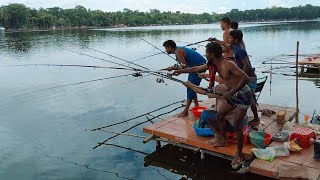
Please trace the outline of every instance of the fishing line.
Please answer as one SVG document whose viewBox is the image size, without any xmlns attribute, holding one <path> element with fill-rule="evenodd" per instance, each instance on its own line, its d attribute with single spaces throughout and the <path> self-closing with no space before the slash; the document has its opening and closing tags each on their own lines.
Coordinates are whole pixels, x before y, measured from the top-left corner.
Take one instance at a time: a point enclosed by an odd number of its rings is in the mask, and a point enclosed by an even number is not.
<svg viewBox="0 0 320 180">
<path fill-rule="evenodd" d="M 132 178 L 129 178 L 121 176 L 117 173 L 116 172 L 112 172 L 107 170 L 98 169 L 89 167 L 89 165 L 85 164 L 81 164 L 74 162 L 70 161 L 66 161 L 65 158 L 56 156 L 45 155 L 48 157 L 52 158 L 61 159 L 63 162 L 76 165 L 77 166 L 85 167 L 86 168 L 90 170 L 102 172 L 106 173 L 113 174 L 117 177 L 122 179 L 133 180 Z"/>
</svg>

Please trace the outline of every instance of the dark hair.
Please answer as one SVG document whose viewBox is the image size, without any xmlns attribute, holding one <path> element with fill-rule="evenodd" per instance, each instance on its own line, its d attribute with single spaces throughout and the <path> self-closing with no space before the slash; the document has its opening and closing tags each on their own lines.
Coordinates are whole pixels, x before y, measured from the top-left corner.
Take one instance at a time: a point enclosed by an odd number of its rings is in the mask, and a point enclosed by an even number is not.
<svg viewBox="0 0 320 180">
<path fill-rule="evenodd" d="M 231 24 L 231 28 L 235 30 L 239 29 L 238 28 L 238 22 L 234 21 L 232 21 Z"/>
<path fill-rule="evenodd" d="M 206 52 L 209 54 L 213 53 L 216 58 L 220 58 L 222 57 L 222 53 L 223 53 L 221 45 L 215 42 L 211 43 L 208 43 L 206 46 Z"/>
<path fill-rule="evenodd" d="M 172 40 L 168 40 L 164 42 L 163 45 L 165 47 L 170 47 L 175 49 L 176 47 L 176 43 Z"/>
<path fill-rule="evenodd" d="M 238 43 L 242 41 L 243 37 L 243 34 L 241 30 L 233 30 L 231 31 L 230 32 L 230 36 L 233 37 L 233 38 L 238 40 Z"/>
<path fill-rule="evenodd" d="M 219 21 L 221 21 L 228 24 L 229 26 L 231 23 L 231 21 L 229 17 L 224 17 Z"/>
</svg>

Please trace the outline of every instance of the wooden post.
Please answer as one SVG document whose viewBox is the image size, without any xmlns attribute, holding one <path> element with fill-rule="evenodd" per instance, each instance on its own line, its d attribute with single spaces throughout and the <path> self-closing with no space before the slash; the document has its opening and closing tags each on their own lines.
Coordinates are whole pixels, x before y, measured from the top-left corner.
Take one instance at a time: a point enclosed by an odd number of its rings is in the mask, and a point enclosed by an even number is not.
<svg viewBox="0 0 320 180">
<path fill-rule="evenodd" d="M 299 96 L 298 91 L 299 93 L 298 88 L 298 73 L 299 75 L 298 68 L 298 62 L 299 46 L 299 41 L 297 41 L 296 56 L 296 107 L 295 122 L 298 123 L 299 123 Z"/>
</svg>

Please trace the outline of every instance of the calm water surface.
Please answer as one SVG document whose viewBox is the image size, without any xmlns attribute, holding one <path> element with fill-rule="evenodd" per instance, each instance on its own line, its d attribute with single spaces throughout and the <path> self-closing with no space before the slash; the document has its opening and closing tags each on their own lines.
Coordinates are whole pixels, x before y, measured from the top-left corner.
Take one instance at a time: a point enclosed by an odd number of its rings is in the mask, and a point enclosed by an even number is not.
<svg viewBox="0 0 320 180">
<path fill-rule="evenodd" d="M 205 165 L 198 162 L 194 154 L 186 155 L 190 158 L 181 164 L 180 155 L 186 152 L 177 153 L 177 149 L 168 147 L 162 156 L 145 155 L 155 151 L 154 143 L 142 144 L 142 139 L 124 136 L 112 139 L 107 143 L 115 145 L 105 145 L 95 149 L 91 149 L 98 143 L 113 135 L 105 132 L 91 132 L 92 129 L 131 118 L 185 98 L 185 87 L 175 82 L 166 81 L 167 85 L 156 83 L 156 77 L 148 76 L 137 78 L 131 76 L 64 87 L 42 91 L 38 90 L 55 86 L 130 73 L 117 70 L 69 67 L 22 66 L 24 67 L 1 67 L 0 74 L 0 117 L 1 121 L 0 128 L 0 179 L 155 179 L 179 179 L 185 174 L 196 179 L 210 179 L 217 177 L 240 178 L 232 173 L 228 161 L 213 159 L 206 160 Z M 69 50 L 80 52 L 118 63 L 124 63 L 117 59 L 89 49 L 93 48 L 130 61 L 160 52 L 154 47 L 143 41 L 139 37 L 162 49 L 162 43 L 168 39 L 176 40 L 179 46 L 213 37 L 222 38 L 222 32 L 218 24 L 206 25 L 143 27 L 124 29 L 60 31 L 15 33 L 0 33 L 0 61 L 2 66 L 26 64 L 73 64 L 115 66 L 114 64 L 70 52 Z M 269 79 L 260 97 L 259 102 L 287 106 L 295 106 L 295 82 L 293 77 L 276 74 L 263 74 L 262 71 L 270 69 L 270 65 L 265 65 L 261 63 L 273 58 L 272 62 L 287 61 L 295 62 L 296 40 L 300 41 L 300 55 L 319 54 L 320 48 L 320 22 L 301 22 L 282 24 L 240 24 L 251 61 L 256 68 L 259 77 L 267 75 Z M 318 78 L 304 78 L 299 81 L 300 93 L 300 107 L 302 113 L 312 114 L 314 109 L 320 110 L 319 100 L 320 84 Z M 162 54 L 134 62 L 154 70 L 160 69 L 173 64 L 173 59 Z M 108 129 L 118 132 L 146 120 L 146 116 Z M 132 129 L 127 133 L 147 136 L 141 130 L 146 123 Z M 274 69 L 274 73 L 294 73 L 293 68 Z M 177 104 L 154 114 L 155 115 L 168 111 L 181 105 Z M 261 179 L 251 174 L 239 177 L 245 179 Z M 204 54 L 204 46 L 195 46 L 200 54 Z M 136 152 L 116 146 L 123 146 L 140 152 Z M 207 82 L 202 82 L 202 86 L 206 86 Z M 181 80 L 187 76 L 180 76 Z"/>
</svg>

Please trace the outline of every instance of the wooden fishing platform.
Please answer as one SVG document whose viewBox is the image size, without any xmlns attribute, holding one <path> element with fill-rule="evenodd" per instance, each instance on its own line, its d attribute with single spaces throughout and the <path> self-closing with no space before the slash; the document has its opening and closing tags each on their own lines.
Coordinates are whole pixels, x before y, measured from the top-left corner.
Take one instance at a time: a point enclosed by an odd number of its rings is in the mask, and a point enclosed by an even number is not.
<svg viewBox="0 0 320 180">
<path fill-rule="evenodd" d="M 189 111 L 189 115 L 186 117 L 177 117 L 178 115 L 173 116 L 154 124 L 149 125 L 144 127 L 143 131 L 154 136 L 164 138 L 169 140 L 178 144 L 191 145 L 194 149 L 198 148 L 216 153 L 223 155 L 229 156 L 230 159 L 235 156 L 236 152 L 236 144 L 230 144 L 226 147 L 220 147 L 214 148 L 206 142 L 212 139 L 212 137 L 203 137 L 197 136 L 193 128 L 194 122 L 200 118 L 193 115 L 191 111 Z M 275 114 L 270 117 L 266 116 L 263 116 L 260 118 L 264 123 L 263 127 L 267 133 L 271 134 L 275 133 L 282 128 L 282 125 L 278 125 L 275 120 L 276 116 Z M 276 112 L 279 110 L 286 110 L 285 121 L 291 121 L 294 117 L 295 109 L 286 107 L 272 105 L 262 104 L 259 103 L 260 109 L 267 109 L 272 110 Z M 209 108 L 215 103 L 215 98 L 213 98 L 200 103 L 200 105 Z M 251 150 L 254 146 L 251 144 L 247 144 L 243 149 L 244 154 L 251 154 Z M 248 111 L 249 116 L 252 112 Z"/>
<path fill-rule="evenodd" d="M 314 56 L 305 58 L 298 63 L 300 66 L 301 64 L 301 74 L 308 73 L 319 74 L 320 72 L 320 55 L 316 55 L 318 56 Z M 306 72 L 305 70 L 306 68 Z"/>
<path fill-rule="evenodd" d="M 227 159 L 233 159 L 236 153 L 236 144 L 230 144 L 226 147 L 220 147 L 214 148 L 206 142 L 214 137 L 203 137 L 197 136 L 193 128 L 193 123 L 199 119 L 199 117 L 195 117 L 190 110 L 188 117 L 177 117 L 177 115 L 172 116 L 157 123 L 143 127 L 143 131 L 150 134 L 154 137 L 158 137 L 166 140 L 166 142 L 185 148 L 201 152 L 201 158 L 204 158 L 204 154 L 209 154 Z M 320 162 L 312 159 L 313 155 L 313 147 L 305 150 L 300 153 L 284 158 L 276 158 L 271 162 L 255 159 L 251 164 L 251 172 L 261 175 L 275 178 L 278 177 L 276 172 L 278 167 L 284 163 L 287 164 L 292 164 L 303 165 L 311 170 L 316 169 L 310 174 L 315 175 L 320 172 Z M 276 118 L 276 114 L 274 114 L 270 117 L 262 115 L 260 119 L 264 123 L 263 127 L 266 132 L 272 135 L 281 129 L 283 125 L 277 124 Z M 286 110 L 285 121 L 293 121 L 295 114 L 295 108 L 264 104 L 259 103 L 260 109 L 267 109 L 275 111 Z M 215 99 L 213 98 L 200 103 L 200 105 L 209 108 L 215 103 Z M 243 153 L 248 155 L 252 153 L 251 149 L 255 147 L 251 144 L 246 144 L 243 149 Z M 248 115 L 252 115 L 252 112 L 248 110 Z M 272 142 L 271 146 L 276 145 L 276 142 Z M 160 144 L 159 139 L 157 144 Z M 146 142 L 150 140 L 150 138 Z"/>
<path fill-rule="evenodd" d="M 287 178 L 296 179 L 300 178 L 303 179 L 320 180 L 320 160 L 313 159 L 314 153 L 314 145 L 312 144 L 309 148 L 303 149 L 299 152 L 290 152 L 290 156 L 286 157 L 275 157 L 272 162 L 261 160 L 257 158 L 250 164 L 250 171 L 253 173 L 269 177 L 276 178 Z M 274 141 L 268 146 L 279 146 L 284 144 L 280 142 Z M 295 125 L 295 129 L 299 127 L 299 125 Z M 313 125 L 315 126 L 319 128 L 319 125 Z M 318 139 L 320 136 L 317 136 Z"/>
</svg>

